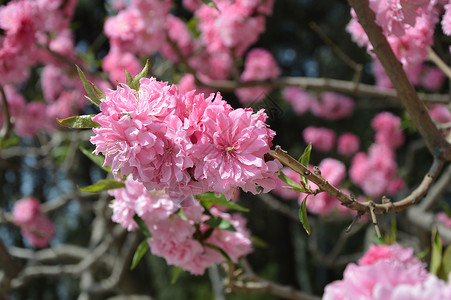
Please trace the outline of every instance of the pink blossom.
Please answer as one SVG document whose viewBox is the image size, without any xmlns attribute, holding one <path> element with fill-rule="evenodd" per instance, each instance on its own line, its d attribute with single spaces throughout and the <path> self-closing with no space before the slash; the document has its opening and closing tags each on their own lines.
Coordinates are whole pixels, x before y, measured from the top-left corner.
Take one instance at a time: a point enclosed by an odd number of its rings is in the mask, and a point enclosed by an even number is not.
<svg viewBox="0 0 451 300">
<path fill-rule="evenodd" d="M 49 242 L 53 237 L 55 231 L 53 223 L 41 212 L 40 203 L 35 197 L 29 197 L 17 201 L 14 206 L 12 214 L 14 223 L 21 227 L 21 233 L 34 247 L 41 248 L 47 246 Z"/>
<path fill-rule="evenodd" d="M 161 1 L 152 0 L 143 2 L 135 1 L 125 9 L 119 12 L 118 15 L 108 18 L 105 23 L 104 28 L 105 34 L 108 36 L 113 47 L 118 47 L 123 52 L 128 52 L 140 55 L 149 55 L 154 53 L 159 50 L 165 41 L 166 21 L 168 15 L 171 8 L 171 2 L 167 0 Z"/>
<path fill-rule="evenodd" d="M 320 100 L 312 103 L 311 109 L 312 113 L 316 116 L 328 120 L 336 120 L 345 118 L 350 116 L 353 112 L 354 107 L 354 103 L 352 99 L 346 96 L 337 93 L 331 92 L 325 92 L 320 95 Z"/>
<path fill-rule="evenodd" d="M 193 91 L 182 93 L 173 85 L 157 81 L 153 78 L 142 78 L 138 93 L 125 85 L 106 92 L 106 97 L 100 105 L 101 112 L 92 119 L 101 126 L 93 129 L 96 135 L 91 138 L 91 142 L 96 145 L 95 153 L 102 153 L 106 156 L 105 165 L 110 165 L 114 174 L 120 171 L 121 176 L 130 174 L 149 189 L 163 189 L 180 193 L 196 194 L 209 191 L 226 194 L 229 199 L 237 187 L 256 193 L 259 186 L 268 191 L 275 186 L 275 176 L 281 164 L 277 161 L 265 161 L 264 156 L 270 149 L 272 139 L 275 134 L 264 122 L 267 117 L 263 110 L 254 114 L 251 109 L 240 109 L 234 110 L 217 94 L 205 99 L 203 94 L 197 94 Z"/>
<path fill-rule="evenodd" d="M 400 147 L 404 142 L 404 134 L 400 128 L 401 122 L 400 118 L 388 112 L 381 112 L 374 117 L 371 123 L 371 125 L 376 132 L 375 139 L 376 143 L 380 144 L 384 144 L 393 149 Z"/>
<path fill-rule="evenodd" d="M 203 121 L 205 132 L 200 144 L 195 149 L 197 156 L 196 168 L 194 175 L 197 180 L 205 180 L 213 191 L 224 193 L 229 199 L 234 188 L 241 187 L 246 191 L 257 192 L 257 186 L 261 186 L 265 192 L 275 187 L 275 180 L 271 178 L 270 174 L 274 174 L 281 167 L 277 160 L 265 162 L 263 157 L 270 149 L 272 137 L 276 134 L 263 122 L 268 118 L 262 110 L 253 115 L 251 109 L 238 109 L 229 112 L 218 110 L 216 106 L 210 106 L 205 111 Z"/>
<path fill-rule="evenodd" d="M 424 265 L 413 255 L 413 250 L 405 249 L 395 244 L 391 246 L 372 246 L 364 257 L 359 261 L 359 265 L 351 263 L 346 268 L 343 275 L 343 280 L 333 282 L 326 286 L 323 299 L 353 299 L 357 298 L 362 299 L 401 299 L 394 297 L 387 296 L 391 294 L 394 295 L 399 292 L 405 293 L 404 287 L 416 288 L 423 291 L 425 286 L 424 283 L 429 281 L 431 276 L 427 272 Z M 441 285 L 443 291 L 444 284 Z"/>
<path fill-rule="evenodd" d="M 12 214 L 14 223 L 20 226 L 26 226 L 32 224 L 35 218 L 41 213 L 39 200 L 33 197 L 25 198 L 17 201 L 14 205 L 13 212 Z"/>
<path fill-rule="evenodd" d="M 30 137 L 35 136 L 38 132 L 44 128 L 46 120 L 45 117 L 46 117 L 45 113 L 46 107 L 44 103 L 40 102 L 31 102 L 26 104 L 25 110 L 15 119 L 14 129 L 17 134 L 22 137 Z"/>
<path fill-rule="evenodd" d="M 331 130 L 323 127 L 317 128 L 318 127 L 309 126 L 303 130 L 302 134 L 304 139 L 306 143 L 311 143 L 313 148 L 314 149 L 323 152 L 330 151 L 334 147 L 335 143 L 336 137 L 335 133 Z"/>
<path fill-rule="evenodd" d="M 298 87 L 288 87 L 283 90 L 283 96 L 287 102 L 288 102 L 292 105 L 294 112 L 298 115 L 302 115 L 308 111 L 316 100 L 311 94 L 303 90 Z"/>
<path fill-rule="evenodd" d="M 440 123 L 446 123 L 451 122 L 451 113 L 447 106 L 442 104 L 435 104 L 437 105 L 433 105 L 429 111 L 430 114 L 432 118 L 436 121 Z"/>
<path fill-rule="evenodd" d="M 352 160 L 349 172 L 350 178 L 354 183 L 362 188 L 365 193 L 373 197 L 379 197 L 385 194 L 388 195 L 398 192 L 404 185 L 402 180 L 396 175 L 397 165 L 393 149 L 385 144 L 379 144 L 375 143 L 370 147 L 368 155 L 361 152 L 356 154 Z"/>
<path fill-rule="evenodd" d="M 178 51 L 180 51 L 183 59 L 189 57 L 194 49 L 194 43 L 191 38 L 191 34 L 185 23 L 180 19 L 174 16 L 169 15 L 167 19 L 168 37 L 170 41 L 163 44 L 161 50 L 162 55 L 174 62 L 178 63 L 181 59 L 178 54 L 174 51 L 172 43 L 174 43 Z"/>
<path fill-rule="evenodd" d="M 424 71 L 423 70 L 423 75 L 421 79 L 421 85 L 425 87 L 427 89 L 431 91 L 435 91 L 439 90 L 442 86 L 444 82 L 445 78 L 445 74 L 438 68 L 434 67 L 426 67 Z"/>
<path fill-rule="evenodd" d="M 247 54 L 244 67 L 244 70 L 240 78 L 243 82 L 255 80 L 257 81 L 270 80 L 274 80 L 280 75 L 281 71 L 271 53 L 265 49 L 259 48 L 254 48 Z M 242 103 L 248 103 L 254 101 L 259 101 L 265 98 L 270 91 L 270 89 L 265 87 L 254 87 L 250 88 L 241 88 L 236 90 L 236 94 Z"/>
<path fill-rule="evenodd" d="M 405 265 L 415 265 L 422 264 L 420 260 L 414 255 L 413 249 L 409 248 L 404 248 L 397 244 L 390 245 L 371 245 L 363 256 L 358 261 L 359 265 L 372 265 L 381 260 L 392 262 L 400 262 Z"/>
<path fill-rule="evenodd" d="M 351 11 L 351 15 L 352 17 L 350 21 L 346 27 L 346 31 L 350 34 L 352 39 L 358 46 L 363 47 L 367 47 L 367 49 L 370 45 L 370 43 L 368 37 L 366 33 L 361 25 L 358 20 L 354 10 L 352 8 Z"/>
<path fill-rule="evenodd" d="M 369 3 L 370 8 L 376 13 L 376 23 L 381 26 L 387 35 L 391 35 L 402 36 L 405 32 L 405 28 L 411 26 L 415 26 L 416 21 L 416 17 L 420 15 L 419 10 L 420 8 L 427 9 L 429 1 L 425 0 L 371 0 Z"/>
<path fill-rule="evenodd" d="M 208 95 L 214 92 L 214 90 L 210 88 L 206 87 L 204 87 L 196 86 L 195 81 L 195 79 L 193 75 L 189 73 L 183 75 L 179 82 L 177 84 L 181 92 L 188 92 L 196 89 L 196 93 L 202 93 L 206 95 Z"/>
<path fill-rule="evenodd" d="M 109 73 L 110 79 L 113 83 L 114 82 L 126 83 L 126 75 L 125 70 L 127 70 L 131 75 L 133 77 L 139 73 L 142 69 L 142 66 L 138 58 L 134 55 L 130 53 L 122 52 L 114 48 L 110 50 L 107 56 L 104 57 L 102 66 L 104 70 Z"/>
<path fill-rule="evenodd" d="M 344 133 L 338 137 L 337 144 L 337 150 L 340 155 L 350 156 L 351 155 L 357 152 L 360 146 L 360 141 L 359 137 L 351 133 Z"/>
<path fill-rule="evenodd" d="M 444 212 L 439 212 L 438 214 L 437 212 L 436 218 L 437 222 L 441 223 L 442 224 L 446 227 L 451 228 L 451 217 L 450 217 Z"/>
<path fill-rule="evenodd" d="M 451 3 L 449 3 L 444 6 L 445 12 L 442 18 L 441 24 L 443 32 L 447 35 L 451 35 Z"/>
<path fill-rule="evenodd" d="M 207 51 L 211 53 L 224 51 L 226 48 L 233 49 L 236 56 L 242 56 L 248 48 L 258 40 L 258 36 L 265 30 L 265 21 L 263 16 L 257 15 L 248 15 L 249 11 L 238 2 L 221 1 L 217 3 L 219 9 L 214 8 L 204 4 L 195 13 L 200 18 L 198 26 L 201 32 L 201 37 L 207 48 Z"/>
</svg>

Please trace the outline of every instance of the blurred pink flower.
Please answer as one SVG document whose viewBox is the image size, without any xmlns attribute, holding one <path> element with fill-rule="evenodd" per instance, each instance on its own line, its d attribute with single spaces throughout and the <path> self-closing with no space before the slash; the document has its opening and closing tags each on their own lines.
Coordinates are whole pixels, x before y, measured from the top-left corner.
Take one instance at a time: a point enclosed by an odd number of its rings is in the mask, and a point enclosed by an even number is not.
<svg viewBox="0 0 451 300">
<path fill-rule="evenodd" d="M 321 127 L 317 127 L 309 126 L 303 130 L 302 134 L 305 142 L 307 143 L 311 143 L 314 150 L 325 152 L 329 151 L 333 148 L 335 144 L 336 136 L 334 132 L 330 129 Z"/>
<path fill-rule="evenodd" d="M 337 120 L 345 118 L 351 116 L 353 112 L 354 106 L 354 101 L 350 98 L 346 96 L 337 93 L 331 92 L 325 92 L 320 95 L 319 101 L 312 102 L 311 110 L 314 115 L 320 118 L 328 120 Z"/>
<path fill-rule="evenodd" d="M 338 137 L 337 144 L 337 150 L 340 155 L 350 156 L 358 151 L 360 146 L 360 141 L 359 137 L 354 134 L 350 133 L 343 133 Z"/>
<path fill-rule="evenodd" d="M 288 102 L 292 105 L 294 112 L 298 115 L 302 115 L 308 111 L 309 111 L 313 103 L 317 100 L 309 93 L 305 91 L 298 87 L 288 87 L 283 90 L 283 96 L 287 102 Z"/>
</svg>

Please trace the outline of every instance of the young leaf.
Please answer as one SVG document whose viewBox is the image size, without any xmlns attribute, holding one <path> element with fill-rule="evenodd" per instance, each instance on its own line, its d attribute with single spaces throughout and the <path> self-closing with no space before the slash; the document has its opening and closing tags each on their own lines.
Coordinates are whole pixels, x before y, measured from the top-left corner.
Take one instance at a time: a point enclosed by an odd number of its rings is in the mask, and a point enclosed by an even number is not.
<svg viewBox="0 0 451 300">
<path fill-rule="evenodd" d="M 111 179 L 101 179 L 103 180 L 99 180 L 97 183 L 81 188 L 78 189 L 83 192 L 95 193 L 104 191 L 112 189 L 122 188 L 126 185 L 122 182 Z"/>
<path fill-rule="evenodd" d="M 227 220 L 223 219 L 219 217 L 212 217 L 204 222 L 205 224 L 215 228 L 231 231 L 235 232 L 237 231 L 235 227 Z"/>
<path fill-rule="evenodd" d="M 299 159 L 298 158 L 299 163 L 300 163 L 307 168 L 309 164 L 311 151 L 312 149 L 312 145 L 310 142 L 309 144 L 305 149 L 303 153 Z M 301 175 L 301 180 L 306 188 L 307 186 L 308 188 L 308 181 L 305 177 Z"/>
<path fill-rule="evenodd" d="M 223 194 L 217 195 L 213 192 L 207 192 L 205 193 L 199 194 L 195 196 L 200 202 L 202 206 L 208 209 L 213 205 L 220 205 L 231 209 L 240 211 L 245 212 L 249 212 L 249 209 L 246 208 L 232 201 L 228 201 L 226 200 L 224 195 Z"/>
<path fill-rule="evenodd" d="M 281 186 L 284 188 L 292 190 L 296 192 L 302 193 L 303 191 L 304 193 L 309 191 L 305 190 L 307 189 L 295 187 L 291 186 Z"/>
<path fill-rule="evenodd" d="M 90 85 L 96 94 L 99 99 L 106 99 L 106 98 L 105 94 L 93 83 L 94 82 L 88 81 Z"/>
<path fill-rule="evenodd" d="M 308 195 L 307 195 L 302 202 L 299 211 L 299 217 L 300 221 L 302 224 L 304 229 L 309 236 L 311 232 L 307 214 L 306 203 L 306 201 L 308 197 Z"/>
<path fill-rule="evenodd" d="M 175 284 L 178 278 L 183 270 L 182 267 L 178 266 L 174 266 L 173 268 L 172 275 L 171 283 L 172 285 Z"/>
<path fill-rule="evenodd" d="M 223 255 L 226 259 L 226 260 L 230 262 L 231 260 L 230 256 L 221 248 L 216 245 L 208 243 L 205 243 L 205 247 L 206 246 L 215 250 L 216 250 L 222 254 L 220 255 Z"/>
<path fill-rule="evenodd" d="M 18 144 L 20 140 L 18 137 L 12 137 L 7 139 L 1 138 L 0 139 L 0 149 L 7 148 L 14 145 Z"/>
<path fill-rule="evenodd" d="M 432 249 L 431 256 L 430 269 L 430 273 L 435 274 L 433 275 L 438 275 L 440 268 L 442 260 L 442 245 L 441 241 L 437 228 L 434 228 L 432 234 Z"/>
<path fill-rule="evenodd" d="M 303 189 L 300 184 L 295 181 L 282 172 L 282 170 L 279 170 L 279 176 L 278 174 L 279 179 L 280 179 L 284 182 L 288 184 L 288 185 L 297 189 L 303 190 Z"/>
<path fill-rule="evenodd" d="M 185 214 L 182 207 L 180 207 L 175 214 L 179 216 L 182 220 L 187 221 L 188 221 L 188 219 Z"/>
<path fill-rule="evenodd" d="M 148 245 L 147 239 L 145 239 L 139 244 L 133 257 L 132 262 L 130 269 L 130 270 L 134 270 L 149 248 L 149 243 Z"/>
<path fill-rule="evenodd" d="M 126 70 L 125 69 L 126 77 L 126 84 L 131 87 L 131 86 L 133 82 L 133 78 L 130 73 Z"/>
<path fill-rule="evenodd" d="M 97 165 L 107 172 L 111 173 L 111 168 L 109 165 L 105 166 L 104 167 L 104 163 L 105 157 L 102 155 L 97 155 L 93 153 L 89 150 L 80 146 L 79 149 L 82 153 L 86 156 Z"/>
<path fill-rule="evenodd" d="M 151 238 L 152 236 L 144 221 L 139 217 L 135 215 L 133 219 L 137 224 L 141 231 L 142 231 L 146 238 Z"/>
<path fill-rule="evenodd" d="M 141 79 L 147 76 L 149 67 L 149 60 L 147 60 L 145 65 L 142 71 L 134 77 L 130 85 L 129 85 L 131 89 L 139 90 L 140 82 L 139 84 L 140 79 Z M 131 78 L 131 75 L 130 76 Z M 128 77 L 127 78 L 128 80 Z"/>
<path fill-rule="evenodd" d="M 448 277 L 451 271 L 451 245 L 449 245 L 445 250 L 443 255 L 441 273 L 440 271 L 439 277 L 444 280 L 448 280 L 449 277 Z"/>
<path fill-rule="evenodd" d="M 63 119 L 57 119 L 58 123 L 63 126 L 69 128 L 77 128 L 75 129 L 90 128 L 99 127 L 100 125 L 96 122 L 92 121 L 92 117 L 96 115 L 92 114 L 90 115 L 83 115 L 70 117 Z"/>
<path fill-rule="evenodd" d="M 268 244 L 263 240 L 256 236 L 251 236 L 251 241 L 253 246 L 256 247 L 263 248 L 267 248 L 268 246 Z"/>
<path fill-rule="evenodd" d="M 81 79 L 84 86 L 85 90 L 88 95 L 90 99 L 95 105 L 99 106 L 101 102 L 99 98 L 94 92 L 91 86 L 87 80 L 82 70 L 76 65 L 80 79 Z"/>
</svg>

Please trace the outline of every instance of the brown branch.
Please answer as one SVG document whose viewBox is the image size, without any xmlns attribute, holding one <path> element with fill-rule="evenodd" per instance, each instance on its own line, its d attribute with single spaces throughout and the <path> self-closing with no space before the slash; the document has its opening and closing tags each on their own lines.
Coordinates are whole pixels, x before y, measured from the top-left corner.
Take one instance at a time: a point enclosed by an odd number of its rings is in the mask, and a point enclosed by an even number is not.
<svg viewBox="0 0 451 300">
<path fill-rule="evenodd" d="M 300 291 L 290 286 L 286 286 L 263 279 L 256 275 L 249 264 L 246 259 L 241 259 L 240 264 L 245 273 L 241 274 L 233 270 L 233 265 L 231 264 L 226 265 L 227 267 L 226 272 L 229 276 L 227 284 L 231 292 L 250 293 L 268 293 L 284 299 L 303 300 L 319 300 L 320 298 Z"/>
<path fill-rule="evenodd" d="M 332 91 L 353 96 L 360 96 L 380 99 L 384 99 L 392 101 L 396 100 L 396 103 L 400 106 L 399 102 L 397 101 L 399 98 L 396 91 L 392 89 L 381 88 L 373 85 L 360 83 L 356 84 L 355 82 L 328 78 L 291 77 L 281 77 L 272 81 L 253 81 L 241 82 L 230 80 L 220 80 L 205 82 L 199 82 L 199 85 L 226 92 L 232 92 L 238 88 L 246 87 L 263 86 L 274 88 L 281 88 L 291 86 L 298 86 L 308 90 L 327 91 Z M 422 101 L 434 103 L 442 103 L 446 104 L 450 102 L 449 95 L 431 94 L 422 93 L 418 95 Z"/>
<path fill-rule="evenodd" d="M 326 192 L 341 202 L 344 206 L 357 211 L 370 212 L 371 205 L 374 205 L 374 214 L 382 214 L 402 211 L 417 203 L 425 196 L 439 174 L 444 164 L 443 160 L 436 158 L 429 170 L 418 187 L 412 191 L 410 195 L 396 202 L 386 201 L 380 204 L 373 203 L 372 200 L 364 202 L 359 202 L 351 196 L 345 194 L 336 187 L 330 184 L 327 180 L 311 171 L 296 160 L 278 146 L 276 146 L 275 150 L 272 150 L 268 153 L 273 157 L 277 159 L 283 164 L 306 178 L 317 185 L 321 190 Z"/>
<path fill-rule="evenodd" d="M 368 7 L 368 1 L 358 0 L 347 0 L 353 8 L 373 47 L 374 52 L 384 68 L 398 94 L 400 100 L 412 119 L 413 123 L 423 138 L 431 154 L 451 161 L 451 147 L 441 134 L 432 120 L 427 110 L 424 105 L 420 100 L 414 88 L 408 79 L 401 65 L 392 50 L 380 27 L 374 22 L 375 18 L 375 13 Z"/>
</svg>

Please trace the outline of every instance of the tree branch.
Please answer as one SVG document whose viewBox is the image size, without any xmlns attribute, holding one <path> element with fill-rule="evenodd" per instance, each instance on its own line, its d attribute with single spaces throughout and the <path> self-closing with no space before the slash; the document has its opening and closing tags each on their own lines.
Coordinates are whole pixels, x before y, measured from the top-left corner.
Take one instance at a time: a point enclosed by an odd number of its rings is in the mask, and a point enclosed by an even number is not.
<svg viewBox="0 0 451 300">
<path fill-rule="evenodd" d="M 373 47 L 374 52 L 384 68 L 393 85 L 396 90 L 400 100 L 412 119 L 413 123 L 423 138 L 429 150 L 432 155 L 451 160 L 451 147 L 441 134 L 432 120 L 427 110 L 424 105 L 420 100 L 414 88 L 408 79 L 401 65 L 392 50 L 380 27 L 374 22 L 375 18 L 375 13 L 368 7 L 368 1 L 358 0 L 347 0 L 353 8 Z"/>
<path fill-rule="evenodd" d="M 371 200 L 364 202 L 359 202 L 351 196 L 345 194 L 336 187 L 332 185 L 324 178 L 312 172 L 307 168 L 301 164 L 278 146 L 276 146 L 275 150 L 271 150 L 269 154 L 280 161 L 280 162 L 317 185 L 321 190 L 326 192 L 341 202 L 344 206 L 357 211 L 369 212 L 373 205 L 374 207 L 374 214 L 382 214 L 402 211 L 417 203 L 425 196 L 439 174 L 444 164 L 443 160 L 436 158 L 429 170 L 418 187 L 414 190 L 406 197 L 396 202 L 386 201 L 380 204 L 375 203 Z"/>
</svg>

